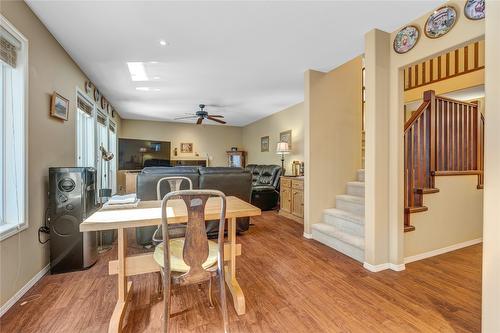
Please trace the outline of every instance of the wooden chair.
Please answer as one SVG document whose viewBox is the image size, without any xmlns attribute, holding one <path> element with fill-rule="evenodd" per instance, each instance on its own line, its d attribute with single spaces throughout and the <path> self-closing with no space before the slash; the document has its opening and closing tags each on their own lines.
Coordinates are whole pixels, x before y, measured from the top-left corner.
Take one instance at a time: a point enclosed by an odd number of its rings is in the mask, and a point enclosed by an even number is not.
<svg viewBox="0 0 500 333">
<path fill-rule="evenodd" d="M 187 177 L 181 176 L 171 176 L 169 177 L 164 177 L 158 180 L 157 185 L 157 200 L 162 200 L 161 191 L 161 186 L 162 182 L 167 181 L 170 188 L 169 192 L 175 191 L 179 191 L 183 181 L 187 181 L 189 186 L 189 190 L 193 190 L 193 185 L 191 179 Z M 153 244 L 156 245 L 163 241 L 161 234 L 160 235 L 161 229 L 161 224 L 155 231 L 152 237 Z"/>
<path fill-rule="evenodd" d="M 163 331 L 168 332 L 169 327 L 171 288 L 171 284 L 183 286 L 184 285 L 198 284 L 208 281 L 209 285 L 209 302 L 213 308 L 212 291 L 212 280 L 215 276 L 219 278 L 220 299 L 221 309 L 224 325 L 224 332 L 228 332 L 228 319 L 225 290 L 224 269 L 224 229 L 226 209 L 226 198 L 222 192 L 214 190 L 182 190 L 168 193 L 162 200 L 162 225 L 163 242 L 155 248 L 154 259 L 160 265 L 162 276 L 164 310 L 163 315 Z M 168 201 L 175 198 L 180 198 L 185 202 L 188 214 L 186 233 L 184 238 L 169 239 L 167 219 L 167 205 Z M 211 197 L 219 197 L 221 205 L 218 242 L 208 241 L 205 224 L 205 208 L 207 201 Z"/>
</svg>

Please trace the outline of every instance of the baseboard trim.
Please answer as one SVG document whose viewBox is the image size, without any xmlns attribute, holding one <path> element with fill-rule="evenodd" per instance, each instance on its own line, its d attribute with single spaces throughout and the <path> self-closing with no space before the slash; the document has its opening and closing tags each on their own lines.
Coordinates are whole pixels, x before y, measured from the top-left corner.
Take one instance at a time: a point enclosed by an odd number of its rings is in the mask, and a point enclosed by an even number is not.
<svg viewBox="0 0 500 333">
<path fill-rule="evenodd" d="M 303 235 L 303 237 L 307 239 L 311 239 L 313 238 L 312 234 L 311 234 L 304 232 Z"/>
<path fill-rule="evenodd" d="M 460 249 L 466 247 L 481 243 L 483 241 L 483 237 L 471 240 L 456 244 L 452 245 L 442 248 L 427 252 L 411 256 L 404 258 L 404 263 L 410 263 L 416 261 L 422 260 L 428 258 L 442 254 Z"/>
<path fill-rule="evenodd" d="M 401 271 L 405 270 L 405 264 L 400 264 L 386 263 L 375 265 L 370 264 L 364 261 L 363 266 L 364 268 L 372 272 L 379 272 L 385 270 L 390 269 L 394 271 Z"/>
<path fill-rule="evenodd" d="M 1 306 L 0 311 L 0 317 L 2 317 L 16 302 L 22 298 L 24 294 L 40 280 L 43 276 L 49 272 L 50 268 L 50 264 L 46 266 L 40 271 L 30 280 L 12 297 L 4 304 Z"/>
</svg>

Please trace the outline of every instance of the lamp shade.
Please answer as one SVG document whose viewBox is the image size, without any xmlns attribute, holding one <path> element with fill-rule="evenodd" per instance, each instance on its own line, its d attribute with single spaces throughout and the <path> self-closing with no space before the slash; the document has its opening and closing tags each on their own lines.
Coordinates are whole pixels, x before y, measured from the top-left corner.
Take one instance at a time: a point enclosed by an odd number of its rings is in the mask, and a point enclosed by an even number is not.
<svg viewBox="0 0 500 333">
<path fill-rule="evenodd" d="M 277 144 L 276 153 L 279 154 L 286 154 L 290 153 L 289 147 L 287 142 L 280 142 Z"/>
</svg>

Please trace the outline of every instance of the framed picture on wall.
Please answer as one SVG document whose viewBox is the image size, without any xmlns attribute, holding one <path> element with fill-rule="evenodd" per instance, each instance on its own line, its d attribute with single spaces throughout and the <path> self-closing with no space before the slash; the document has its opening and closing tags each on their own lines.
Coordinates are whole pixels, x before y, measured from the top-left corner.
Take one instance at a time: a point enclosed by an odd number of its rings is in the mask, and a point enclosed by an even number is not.
<svg viewBox="0 0 500 333">
<path fill-rule="evenodd" d="M 193 152 L 193 143 L 180 143 L 180 149 L 181 153 L 192 154 Z"/>
<path fill-rule="evenodd" d="M 286 130 L 288 131 L 281 132 L 280 135 L 279 139 L 280 142 L 284 142 L 288 143 L 288 148 L 291 149 L 292 147 L 292 131 L 290 130 Z"/>
<path fill-rule="evenodd" d="M 265 137 L 261 137 L 261 152 L 269 152 L 269 136 L 263 136 Z"/>
<path fill-rule="evenodd" d="M 69 100 L 60 95 L 56 92 L 54 92 L 51 98 L 51 102 L 50 115 L 53 117 L 61 119 L 66 121 L 68 120 L 69 106 Z"/>
</svg>

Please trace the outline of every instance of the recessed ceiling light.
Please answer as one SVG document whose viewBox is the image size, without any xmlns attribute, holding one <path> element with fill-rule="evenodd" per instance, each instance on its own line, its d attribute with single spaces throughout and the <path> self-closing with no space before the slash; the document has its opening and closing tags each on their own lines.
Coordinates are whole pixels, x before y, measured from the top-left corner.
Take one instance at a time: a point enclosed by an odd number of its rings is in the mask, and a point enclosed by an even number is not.
<svg viewBox="0 0 500 333">
<path fill-rule="evenodd" d="M 145 70 L 144 63 L 142 62 L 127 62 L 127 64 L 131 77 L 132 81 L 147 81 L 149 80 Z"/>
<path fill-rule="evenodd" d="M 141 91 L 148 91 L 151 89 L 148 87 L 136 87 L 136 90 Z"/>
<path fill-rule="evenodd" d="M 164 40 L 160 40 L 160 42 L 159 42 L 161 46 L 166 46 L 167 44 L 168 43 Z"/>
<path fill-rule="evenodd" d="M 158 80 L 161 78 L 158 76 L 154 76 L 153 78 L 154 80 Z"/>
</svg>

